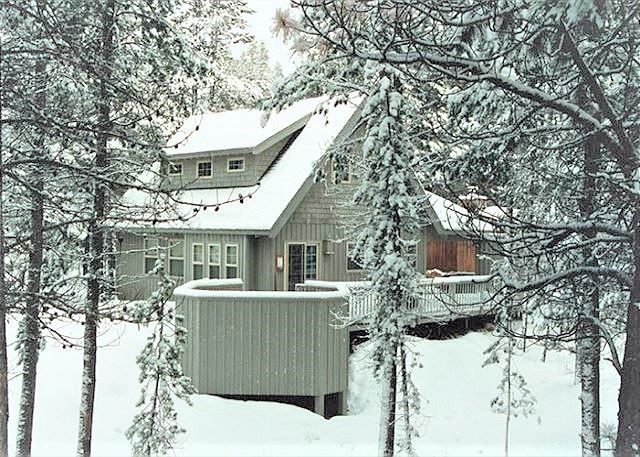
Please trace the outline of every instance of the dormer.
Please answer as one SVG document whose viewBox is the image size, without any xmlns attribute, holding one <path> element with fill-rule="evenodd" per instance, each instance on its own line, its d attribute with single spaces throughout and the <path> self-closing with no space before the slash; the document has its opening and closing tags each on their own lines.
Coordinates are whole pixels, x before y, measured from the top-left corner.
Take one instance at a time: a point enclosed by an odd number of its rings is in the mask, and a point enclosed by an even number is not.
<svg viewBox="0 0 640 457">
<path fill-rule="evenodd" d="M 166 152 L 168 161 L 167 172 L 170 187 L 190 189 L 244 187 L 256 185 L 281 154 L 288 148 L 309 120 L 321 99 L 316 98 L 298 102 L 279 112 L 271 115 L 263 125 L 264 112 L 257 110 L 237 110 L 215 113 L 209 113 L 190 117 L 169 142 Z"/>
</svg>

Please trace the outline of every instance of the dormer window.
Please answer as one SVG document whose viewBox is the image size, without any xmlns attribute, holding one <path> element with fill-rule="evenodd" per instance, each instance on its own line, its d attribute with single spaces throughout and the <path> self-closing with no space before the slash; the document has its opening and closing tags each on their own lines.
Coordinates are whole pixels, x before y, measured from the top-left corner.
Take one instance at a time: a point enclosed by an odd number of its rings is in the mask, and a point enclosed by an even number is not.
<svg viewBox="0 0 640 457">
<path fill-rule="evenodd" d="M 182 163 L 179 163 L 169 162 L 168 167 L 168 175 L 171 176 L 177 176 L 182 175 L 183 171 L 183 167 Z"/>
<path fill-rule="evenodd" d="M 245 162 L 244 158 L 231 158 L 227 160 L 227 171 L 230 172 L 241 172 L 245 170 Z"/>
<path fill-rule="evenodd" d="M 212 176 L 212 164 L 211 160 L 206 162 L 198 162 L 197 165 L 197 177 L 200 178 L 211 178 Z"/>
</svg>

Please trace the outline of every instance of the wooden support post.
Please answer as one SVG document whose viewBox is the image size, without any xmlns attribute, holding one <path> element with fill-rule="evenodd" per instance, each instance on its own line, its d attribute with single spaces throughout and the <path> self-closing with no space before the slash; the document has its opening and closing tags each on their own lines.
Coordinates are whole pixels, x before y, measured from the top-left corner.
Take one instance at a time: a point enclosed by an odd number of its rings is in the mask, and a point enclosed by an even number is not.
<svg viewBox="0 0 640 457">
<path fill-rule="evenodd" d="M 318 396 L 314 396 L 314 412 L 319 415 L 320 415 L 325 418 L 325 395 L 316 395 Z"/>
</svg>

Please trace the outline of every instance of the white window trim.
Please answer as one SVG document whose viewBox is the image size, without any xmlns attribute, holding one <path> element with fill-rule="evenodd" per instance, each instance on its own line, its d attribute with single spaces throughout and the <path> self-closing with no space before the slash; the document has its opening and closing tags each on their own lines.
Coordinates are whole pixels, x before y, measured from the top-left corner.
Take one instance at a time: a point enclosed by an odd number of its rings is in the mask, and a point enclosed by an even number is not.
<svg viewBox="0 0 640 457">
<path fill-rule="evenodd" d="M 177 277 L 184 278 L 185 276 L 185 243 L 183 239 L 174 239 L 169 240 L 168 252 L 167 256 L 168 260 L 167 267 L 167 271 L 171 276 L 170 268 L 171 260 L 183 260 L 183 270 L 182 275 L 178 276 Z M 182 257 L 176 257 L 171 255 L 171 250 L 175 242 L 182 243 L 183 248 L 182 249 Z M 171 277 L 175 277 L 177 276 L 173 276 Z"/>
<path fill-rule="evenodd" d="M 210 275 L 210 266 L 218 266 L 220 270 L 219 278 L 223 278 L 222 271 L 222 248 L 220 243 L 211 243 L 207 245 L 207 253 L 206 251 L 207 257 L 207 278 L 212 279 Z M 210 250 L 212 246 L 217 246 L 219 250 L 219 258 L 218 263 L 211 263 Z"/>
<path fill-rule="evenodd" d="M 182 176 L 183 174 L 184 168 L 184 164 L 181 162 L 169 162 L 167 171 L 167 175 L 170 176 Z M 177 165 L 181 166 L 180 167 L 180 172 L 178 173 L 174 173 L 170 170 L 172 170 L 172 166 L 176 166 Z"/>
<path fill-rule="evenodd" d="M 230 173 L 237 173 L 244 172 L 246 167 L 246 161 L 244 157 L 231 157 L 227 159 L 227 172 Z M 229 168 L 230 164 L 230 162 L 236 160 L 241 160 L 242 162 L 242 168 L 240 169 L 231 169 Z"/>
<path fill-rule="evenodd" d="M 143 272 L 150 275 L 151 271 L 146 271 L 146 267 L 147 259 L 152 259 L 156 260 L 160 258 L 160 246 L 159 239 L 145 237 L 143 240 Z M 154 248 L 148 249 L 146 245 L 149 240 L 156 240 L 156 247 Z M 148 252 L 152 249 L 156 249 L 156 255 L 149 255 Z"/>
<path fill-rule="evenodd" d="M 347 242 L 345 247 L 346 249 L 345 257 L 346 265 L 346 271 L 349 272 L 360 272 L 364 271 L 364 267 L 362 266 L 358 269 L 350 269 L 349 266 L 349 262 L 354 260 L 350 259 L 350 252 L 352 251 L 352 247 L 357 243 L 353 242 Z"/>
<path fill-rule="evenodd" d="M 202 243 L 192 243 L 191 258 L 191 278 L 193 279 L 195 278 L 194 271 L 194 266 L 199 265 L 203 266 L 202 267 L 202 273 L 203 271 L 202 277 L 205 278 L 205 264 L 204 259 L 205 261 L 205 255 L 204 244 Z M 201 246 L 202 248 L 202 261 L 200 262 L 196 262 L 195 259 L 195 250 L 196 246 Z"/>
<path fill-rule="evenodd" d="M 196 177 L 199 179 L 212 179 L 213 175 L 213 161 L 211 160 L 207 160 L 205 161 L 200 161 L 196 162 Z M 206 163 L 207 163 L 211 165 L 211 175 L 207 176 L 200 176 L 199 173 L 199 165 Z"/>
<path fill-rule="evenodd" d="M 227 267 L 235 267 L 237 271 L 236 278 L 238 278 L 240 273 L 239 268 L 239 245 L 236 243 L 232 243 L 226 244 L 225 242 L 224 249 L 224 278 L 227 278 Z M 227 250 L 228 247 L 236 247 L 236 263 L 232 264 L 228 263 L 228 259 Z"/>
<path fill-rule="evenodd" d="M 318 279 L 319 273 L 321 270 L 322 259 L 321 250 L 321 242 L 313 241 L 305 242 L 307 241 L 298 241 L 294 242 L 289 242 L 285 243 L 285 247 L 284 268 L 283 272 L 284 276 L 283 283 L 283 290 L 287 292 L 288 282 L 288 276 L 289 264 L 288 260 L 289 256 L 289 245 L 296 245 L 300 244 L 304 245 L 305 249 L 303 249 L 303 276 L 305 272 L 304 269 L 305 268 L 306 246 L 312 245 L 316 247 L 316 279 Z"/>
</svg>

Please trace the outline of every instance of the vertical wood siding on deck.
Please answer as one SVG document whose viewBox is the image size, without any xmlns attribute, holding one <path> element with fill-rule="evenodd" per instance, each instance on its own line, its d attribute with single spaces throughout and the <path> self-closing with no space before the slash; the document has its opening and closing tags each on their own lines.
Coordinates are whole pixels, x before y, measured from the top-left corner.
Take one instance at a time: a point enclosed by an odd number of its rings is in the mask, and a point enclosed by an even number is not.
<svg viewBox="0 0 640 457">
<path fill-rule="evenodd" d="M 185 371 L 200 393 L 231 395 L 317 395 L 345 391 L 347 386 L 348 337 L 346 328 L 337 328 L 332 312 L 344 308 L 344 298 L 328 298 L 290 299 L 267 297 L 179 297 L 179 310 L 184 316 L 188 334 L 184 362 Z"/>
</svg>

